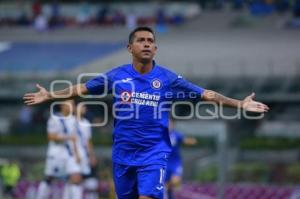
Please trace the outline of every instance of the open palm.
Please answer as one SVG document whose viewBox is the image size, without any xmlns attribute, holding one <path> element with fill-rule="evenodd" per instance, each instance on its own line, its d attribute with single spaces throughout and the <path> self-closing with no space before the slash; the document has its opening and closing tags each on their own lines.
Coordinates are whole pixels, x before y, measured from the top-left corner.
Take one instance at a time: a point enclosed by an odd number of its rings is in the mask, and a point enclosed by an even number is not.
<svg viewBox="0 0 300 199">
<path fill-rule="evenodd" d="M 260 113 L 267 112 L 269 109 L 270 108 L 266 105 L 260 102 L 254 101 L 255 93 L 252 93 L 252 94 L 248 96 L 244 99 L 242 104 L 243 104 L 242 106 L 244 110 L 252 112 L 256 112 Z"/>
<path fill-rule="evenodd" d="M 38 84 L 36 86 L 39 90 L 38 92 L 32 93 L 26 93 L 23 98 L 23 99 L 25 103 L 25 104 L 29 105 L 33 105 L 42 103 L 48 100 L 49 98 L 49 92 L 43 87 Z"/>
</svg>

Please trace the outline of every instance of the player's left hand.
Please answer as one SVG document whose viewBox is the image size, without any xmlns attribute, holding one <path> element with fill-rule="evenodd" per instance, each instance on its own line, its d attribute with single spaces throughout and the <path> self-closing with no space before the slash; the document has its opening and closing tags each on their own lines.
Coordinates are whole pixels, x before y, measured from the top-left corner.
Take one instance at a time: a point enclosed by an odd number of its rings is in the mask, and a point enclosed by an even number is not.
<svg viewBox="0 0 300 199">
<path fill-rule="evenodd" d="M 254 101 L 255 93 L 252 93 L 252 94 L 246 97 L 242 102 L 242 108 L 247 111 L 254 112 L 262 113 L 264 112 L 268 112 L 269 108 L 268 106 L 260 102 Z"/>
</svg>

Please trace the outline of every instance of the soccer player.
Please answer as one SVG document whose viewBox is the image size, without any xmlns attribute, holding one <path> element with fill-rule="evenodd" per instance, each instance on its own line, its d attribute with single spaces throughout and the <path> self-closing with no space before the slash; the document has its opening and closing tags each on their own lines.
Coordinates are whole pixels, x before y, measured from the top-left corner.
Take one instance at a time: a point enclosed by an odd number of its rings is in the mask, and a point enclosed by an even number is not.
<svg viewBox="0 0 300 199">
<path fill-rule="evenodd" d="M 93 145 L 91 139 L 92 130 L 91 127 L 91 123 L 85 118 L 84 117 L 87 111 L 87 109 L 86 105 L 82 104 L 78 104 L 76 110 L 76 117 L 77 121 L 76 125 L 77 137 L 78 135 L 77 143 L 80 160 L 81 169 L 81 173 L 83 178 L 83 186 L 86 190 L 87 191 L 85 195 L 88 199 L 94 198 L 98 198 L 97 193 L 98 183 L 97 179 L 89 177 L 91 176 L 91 168 L 97 163 L 96 161 L 96 157 L 94 152 Z"/>
<path fill-rule="evenodd" d="M 90 170 L 90 165 L 96 161 L 92 143 L 91 138 L 92 129 L 91 128 L 91 123 L 83 116 L 86 114 L 87 108 L 84 104 L 79 104 L 77 107 L 76 119 L 77 119 L 76 127 L 77 137 L 78 135 L 77 143 L 80 160 L 83 175 L 89 175 L 91 171 Z"/>
<path fill-rule="evenodd" d="M 157 49 L 155 34 L 149 27 L 138 27 L 131 32 L 129 36 L 128 51 L 132 56 L 132 63 L 119 66 L 105 73 L 106 78 L 101 75 L 84 83 L 75 85 L 59 91 L 49 92 L 43 87 L 37 84 L 38 92 L 25 94 L 23 98 L 27 105 L 35 105 L 46 101 L 79 96 L 83 94 L 93 94 L 98 95 L 107 92 L 112 93 L 114 98 L 113 111 L 114 115 L 113 152 L 112 156 L 114 165 L 113 168 L 115 188 L 118 199 L 162 199 L 164 190 L 164 179 L 167 160 L 171 151 L 171 147 L 168 130 L 168 125 L 169 111 L 172 101 L 177 100 L 186 100 L 193 99 L 210 101 L 220 104 L 237 108 L 242 108 L 248 111 L 258 112 L 262 113 L 267 111 L 268 107 L 262 103 L 253 100 L 254 94 L 250 95 L 243 100 L 238 100 L 226 97 L 214 91 L 202 88 L 191 83 L 168 69 L 157 64 L 153 59 Z"/>
<path fill-rule="evenodd" d="M 169 125 L 169 134 L 172 147 L 172 150 L 167 163 L 166 176 L 166 182 L 167 196 L 166 198 L 170 199 L 174 199 L 174 190 L 180 186 L 183 171 L 181 155 L 180 154 L 180 147 L 182 144 L 187 145 L 194 145 L 198 142 L 195 138 L 191 137 L 186 137 L 181 133 L 174 129 L 174 122 L 172 118 L 170 118 Z"/>
<path fill-rule="evenodd" d="M 45 170 L 45 179 L 39 185 L 37 193 L 37 199 L 48 199 L 50 195 L 50 188 L 52 183 L 54 179 L 61 179 L 67 176 L 69 177 L 68 183 L 65 186 L 63 199 L 81 199 L 82 192 L 81 188 L 79 184 L 81 181 L 80 167 L 79 166 L 80 158 L 78 152 L 76 141 L 77 140 L 74 125 L 75 127 L 76 122 L 75 118 L 73 114 L 74 108 L 74 100 L 68 100 L 63 102 L 60 106 L 60 112 L 55 115 L 51 115 L 48 121 L 47 126 L 48 138 L 49 142 L 48 146 Z"/>
</svg>

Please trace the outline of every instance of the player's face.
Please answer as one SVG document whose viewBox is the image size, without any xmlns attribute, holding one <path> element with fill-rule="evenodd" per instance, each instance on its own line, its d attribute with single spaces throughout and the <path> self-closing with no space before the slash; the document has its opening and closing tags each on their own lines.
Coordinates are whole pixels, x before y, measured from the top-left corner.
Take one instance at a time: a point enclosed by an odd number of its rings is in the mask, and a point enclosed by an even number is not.
<svg viewBox="0 0 300 199">
<path fill-rule="evenodd" d="M 66 115 L 70 114 L 73 114 L 74 110 L 74 101 L 72 100 L 68 100 L 66 101 L 61 105 L 61 109 L 64 114 Z"/>
<path fill-rule="evenodd" d="M 147 31 L 140 31 L 136 32 L 132 43 L 128 45 L 128 50 L 132 55 L 135 58 L 141 61 L 142 62 L 146 62 L 152 61 L 153 58 L 156 52 L 157 48 L 153 34 Z"/>
<path fill-rule="evenodd" d="M 78 106 L 77 109 L 78 110 L 79 109 L 80 116 L 81 115 L 85 115 L 87 110 L 86 106 L 84 105 L 80 105 L 82 106 Z"/>
</svg>

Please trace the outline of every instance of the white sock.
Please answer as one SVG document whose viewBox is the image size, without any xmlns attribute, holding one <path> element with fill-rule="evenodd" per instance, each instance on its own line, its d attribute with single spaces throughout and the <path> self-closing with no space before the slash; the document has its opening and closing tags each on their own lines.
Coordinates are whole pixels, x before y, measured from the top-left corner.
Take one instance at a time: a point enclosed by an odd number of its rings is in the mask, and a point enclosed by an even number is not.
<svg viewBox="0 0 300 199">
<path fill-rule="evenodd" d="M 44 181 L 40 182 L 40 183 L 38 187 L 36 198 L 37 199 L 48 199 L 50 194 L 50 188 L 48 184 Z"/>
<path fill-rule="evenodd" d="M 63 199 L 69 199 L 70 197 L 70 187 L 69 183 L 66 183 L 64 187 L 63 194 Z"/>
<path fill-rule="evenodd" d="M 63 199 L 83 199 L 83 190 L 81 184 L 77 185 L 79 184 L 73 184 L 67 183 L 65 186 L 63 195 Z"/>
<path fill-rule="evenodd" d="M 83 190 L 81 184 L 70 184 L 70 191 L 71 195 L 70 193 L 71 198 L 69 199 L 83 199 Z"/>
</svg>

